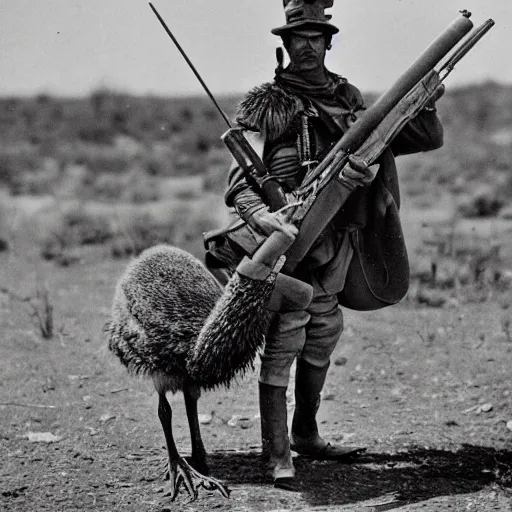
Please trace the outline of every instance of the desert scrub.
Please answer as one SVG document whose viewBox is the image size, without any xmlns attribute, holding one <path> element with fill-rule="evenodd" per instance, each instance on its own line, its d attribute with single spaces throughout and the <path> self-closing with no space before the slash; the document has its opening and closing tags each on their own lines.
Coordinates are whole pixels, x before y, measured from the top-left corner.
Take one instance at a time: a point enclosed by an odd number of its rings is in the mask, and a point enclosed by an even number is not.
<svg viewBox="0 0 512 512">
<path fill-rule="evenodd" d="M 98 174 L 106 172 L 121 174 L 127 170 L 132 162 L 133 157 L 129 154 L 115 146 L 101 146 L 93 144 L 82 144 L 75 145 L 73 149 L 74 155 L 74 163 L 87 166 L 93 174 Z"/>
<path fill-rule="evenodd" d="M 130 218 L 119 219 L 118 233 L 112 241 L 110 247 L 111 255 L 115 258 L 121 258 L 139 254 L 144 250 L 155 245 L 162 243 L 174 244 L 179 231 L 181 222 L 177 219 L 170 223 L 167 219 L 158 219 L 147 212 L 135 214 Z"/>
<path fill-rule="evenodd" d="M 491 186 L 482 186 L 472 194 L 472 195 L 461 201 L 458 208 L 459 212 L 462 216 L 467 218 L 486 217 L 496 217 L 505 204 L 504 199 L 502 198 L 499 190 Z"/>
<path fill-rule="evenodd" d="M 63 212 L 50 231 L 43 237 L 41 245 L 41 255 L 46 259 L 54 259 L 60 257 L 65 250 L 82 245 L 95 244 L 102 244 L 111 239 L 114 235 L 111 220 L 107 215 L 87 209 L 84 204 L 78 204 Z"/>
<path fill-rule="evenodd" d="M 93 200 L 108 201 L 114 200 L 124 202 L 135 203 L 139 204 L 157 200 L 160 195 L 158 187 L 158 181 L 146 175 L 143 170 L 137 167 L 133 167 L 123 174 L 111 173 L 104 173 L 93 176 L 92 182 L 89 186 L 87 192 L 88 198 Z"/>
<path fill-rule="evenodd" d="M 215 205 L 209 200 L 191 202 L 176 200 L 167 208 L 164 203 L 154 211 L 141 211 L 130 214 L 119 215 L 116 221 L 115 229 L 116 235 L 110 243 L 110 252 L 113 257 L 120 258 L 139 254 L 145 249 L 162 243 L 174 245 L 200 255 L 204 250 L 202 240 L 204 232 L 220 227 L 221 222 L 215 213 Z"/>
<path fill-rule="evenodd" d="M 2 148 L 0 152 L 0 185 L 7 187 L 11 192 L 16 193 L 21 188 L 25 176 L 36 171 L 40 167 L 42 160 L 36 148 L 29 144 L 20 144 L 20 145 Z"/>
</svg>

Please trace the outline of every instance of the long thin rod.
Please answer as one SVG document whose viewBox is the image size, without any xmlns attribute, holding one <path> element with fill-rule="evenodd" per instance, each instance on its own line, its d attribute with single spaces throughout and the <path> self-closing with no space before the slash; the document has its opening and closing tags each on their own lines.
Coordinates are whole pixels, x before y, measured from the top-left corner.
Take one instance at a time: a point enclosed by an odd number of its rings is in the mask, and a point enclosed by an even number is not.
<svg viewBox="0 0 512 512">
<path fill-rule="evenodd" d="M 217 109 L 230 129 L 232 127 L 230 121 L 217 102 L 215 98 L 200 75 L 195 67 L 190 60 L 185 52 L 164 21 L 156 9 L 150 1 L 149 5 L 163 27 L 193 72 L 207 94 Z"/>
</svg>

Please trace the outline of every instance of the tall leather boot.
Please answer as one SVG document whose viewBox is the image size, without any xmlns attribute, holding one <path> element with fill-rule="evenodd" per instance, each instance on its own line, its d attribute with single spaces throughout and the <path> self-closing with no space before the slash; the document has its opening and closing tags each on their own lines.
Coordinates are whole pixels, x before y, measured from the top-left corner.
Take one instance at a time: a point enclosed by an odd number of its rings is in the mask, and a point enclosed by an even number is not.
<svg viewBox="0 0 512 512">
<path fill-rule="evenodd" d="M 358 447 L 334 445 L 326 441 L 319 435 L 316 417 L 321 401 L 320 394 L 323 388 L 329 366 L 317 367 L 299 358 L 297 365 L 295 387 L 295 397 L 296 405 L 292 423 L 291 450 L 317 460 L 337 460 L 348 459 L 366 450 Z"/>
<path fill-rule="evenodd" d="M 261 422 L 262 444 L 262 456 L 264 460 L 272 470 L 275 487 L 287 490 L 294 491 L 298 490 L 295 478 L 295 471 L 291 456 L 287 422 L 286 388 L 269 385 L 259 382 L 259 395 Z"/>
</svg>

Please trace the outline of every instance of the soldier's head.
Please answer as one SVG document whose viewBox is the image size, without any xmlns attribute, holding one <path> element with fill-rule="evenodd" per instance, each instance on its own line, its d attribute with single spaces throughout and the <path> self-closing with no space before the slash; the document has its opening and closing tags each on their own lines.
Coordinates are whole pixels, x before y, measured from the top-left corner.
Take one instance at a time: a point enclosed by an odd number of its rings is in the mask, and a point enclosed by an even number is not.
<svg viewBox="0 0 512 512">
<path fill-rule="evenodd" d="M 283 44 L 290 58 L 290 67 L 295 71 L 305 71 L 309 72 L 318 70 L 323 68 L 326 52 L 331 46 L 332 35 L 324 33 L 316 29 L 299 29 L 288 32 L 282 36 Z"/>
<path fill-rule="evenodd" d="M 330 48 L 332 37 L 339 29 L 330 23 L 331 16 L 325 13 L 325 9 L 332 7 L 334 0 L 283 0 L 286 22 L 283 26 L 273 29 L 272 33 L 281 37 L 285 48 L 289 55 L 292 68 L 297 71 L 313 71 L 323 66 L 326 51 Z"/>
</svg>

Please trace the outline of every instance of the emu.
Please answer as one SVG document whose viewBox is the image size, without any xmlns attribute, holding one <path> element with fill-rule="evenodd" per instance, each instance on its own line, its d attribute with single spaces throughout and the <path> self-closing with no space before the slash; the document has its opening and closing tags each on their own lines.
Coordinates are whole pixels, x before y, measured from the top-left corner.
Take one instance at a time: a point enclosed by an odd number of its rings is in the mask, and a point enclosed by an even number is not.
<svg viewBox="0 0 512 512">
<path fill-rule="evenodd" d="M 294 279 L 277 274 L 275 266 L 279 258 L 292 243 L 297 231 L 292 225 L 284 225 L 282 231 L 277 231 L 266 240 L 250 261 L 246 259 L 238 267 L 224 289 L 200 261 L 187 252 L 172 246 L 160 245 L 147 250 L 129 264 L 117 284 L 110 320 L 106 328 L 109 348 L 127 368 L 129 373 L 150 377 L 158 394 L 158 413 L 167 445 L 171 501 L 175 499 L 182 485 L 193 500 L 197 498 L 199 488 L 216 489 L 226 498 L 230 491 L 218 480 L 209 476 L 205 449 L 202 441 L 198 419 L 197 404 L 202 389 L 212 389 L 221 385 L 228 386 L 234 376 L 251 368 L 258 350 L 264 342 L 264 336 L 271 314 L 267 308 L 271 295 L 275 301 L 292 290 L 297 299 L 308 304 L 311 299 L 311 291 L 308 285 L 298 287 Z M 179 390 L 183 392 L 191 437 L 191 465 L 179 454 L 174 441 L 172 429 L 172 409 L 166 397 L 167 392 L 175 393 Z M 276 288 L 283 290 L 281 295 Z"/>
</svg>

